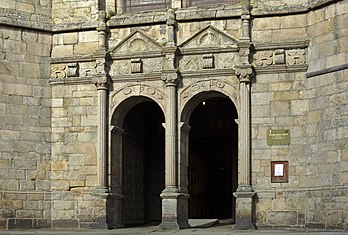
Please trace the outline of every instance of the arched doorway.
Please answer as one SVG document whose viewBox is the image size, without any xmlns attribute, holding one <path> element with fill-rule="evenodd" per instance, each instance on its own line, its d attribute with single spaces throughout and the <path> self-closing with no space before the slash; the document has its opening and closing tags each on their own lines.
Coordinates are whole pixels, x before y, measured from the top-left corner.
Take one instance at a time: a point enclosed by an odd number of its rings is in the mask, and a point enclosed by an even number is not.
<svg viewBox="0 0 348 235">
<path fill-rule="evenodd" d="M 122 193 L 123 197 L 122 208 L 122 223 L 127 226 L 142 224 L 152 221 L 161 222 L 161 199 L 160 194 L 164 188 L 165 184 L 165 168 L 164 129 L 162 125 L 164 122 L 164 116 L 160 107 L 153 101 L 147 100 L 137 104 L 129 110 L 124 119 L 122 127 L 123 131 L 122 142 Z"/>
<path fill-rule="evenodd" d="M 231 100 L 220 93 L 218 97 L 208 97 L 204 99 L 194 108 L 189 120 L 190 129 L 189 134 L 188 178 L 188 190 L 190 195 L 189 204 L 189 219 L 204 219 L 202 218 L 217 219 L 234 219 L 235 215 L 235 199 L 232 193 L 236 190 L 238 183 L 237 179 L 238 173 L 238 126 L 235 121 L 238 117 L 236 108 Z"/>
</svg>

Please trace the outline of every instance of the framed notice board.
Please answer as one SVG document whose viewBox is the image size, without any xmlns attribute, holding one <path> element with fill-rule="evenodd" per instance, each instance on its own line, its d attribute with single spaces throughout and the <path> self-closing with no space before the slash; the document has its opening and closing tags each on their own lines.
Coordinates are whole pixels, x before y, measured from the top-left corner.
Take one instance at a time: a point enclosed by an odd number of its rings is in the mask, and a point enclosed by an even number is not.
<svg viewBox="0 0 348 235">
<path fill-rule="evenodd" d="M 279 129 L 277 130 L 268 130 L 267 137 L 267 144 L 270 145 L 289 145 L 290 143 L 290 130 L 283 129 Z"/>
<path fill-rule="evenodd" d="M 272 161 L 271 164 L 271 183 L 287 183 L 288 181 L 288 161 Z"/>
</svg>

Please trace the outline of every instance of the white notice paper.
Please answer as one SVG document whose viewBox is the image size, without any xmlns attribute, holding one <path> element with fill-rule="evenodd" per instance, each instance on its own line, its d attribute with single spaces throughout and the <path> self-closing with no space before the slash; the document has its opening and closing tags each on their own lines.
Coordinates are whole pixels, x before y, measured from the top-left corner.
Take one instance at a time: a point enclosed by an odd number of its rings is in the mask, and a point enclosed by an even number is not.
<svg viewBox="0 0 348 235">
<path fill-rule="evenodd" d="M 274 167 L 274 176 L 284 176 L 283 170 L 284 166 L 283 164 L 275 164 Z"/>
</svg>

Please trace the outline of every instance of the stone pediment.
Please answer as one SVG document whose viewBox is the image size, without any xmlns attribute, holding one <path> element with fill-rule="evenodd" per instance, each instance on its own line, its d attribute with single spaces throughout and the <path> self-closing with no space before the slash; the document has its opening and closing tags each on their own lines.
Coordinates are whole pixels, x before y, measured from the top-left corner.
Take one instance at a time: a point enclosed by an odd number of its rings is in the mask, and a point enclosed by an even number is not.
<svg viewBox="0 0 348 235">
<path fill-rule="evenodd" d="M 210 48 L 220 48 L 233 47 L 237 47 L 237 40 L 231 36 L 227 34 L 212 26 L 208 26 L 196 33 L 191 37 L 180 45 L 181 48 L 188 49 Z"/>
<path fill-rule="evenodd" d="M 146 53 L 160 51 L 162 50 L 162 46 L 151 38 L 141 31 L 139 30 L 138 30 L 128 36 L 124 39 L 116 46 L 112 49 L 112 53 L 117 54 L 133 54 Z"/>
</svg>

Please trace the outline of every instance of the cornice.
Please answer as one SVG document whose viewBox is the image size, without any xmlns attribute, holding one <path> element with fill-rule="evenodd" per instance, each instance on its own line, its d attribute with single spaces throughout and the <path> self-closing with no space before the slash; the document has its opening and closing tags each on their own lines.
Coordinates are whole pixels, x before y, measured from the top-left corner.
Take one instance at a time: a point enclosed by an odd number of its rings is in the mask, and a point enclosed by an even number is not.
<svg viewBox="0 0 348 235">
<path fill-rule="evenodd" d="M 282 49 L 286 49 L 301 48 L 299 49 L 307 48 L 309 45 L 310 40 L 304 40 L 300 41 L 288 41 L 273 43 L 266 42 L 262 43 L 258 43 L 258 42 L 253 43 L 253 46 L 255 50 L 267 50 Z"/>
<path fill-rule="evenodd" d="M 308 69 L 308 65 L 306 64 L 302 64 L 304 65 L 290 65 L 292 66 L 286 65 L 274 65 L 262 67 L 260 66 L 255 66 L 254 69 L 256 73 L 256 75 L 259 74 L 265 74 L 284 73 L 302 72 L 306 72 Z"/>
</svg>

